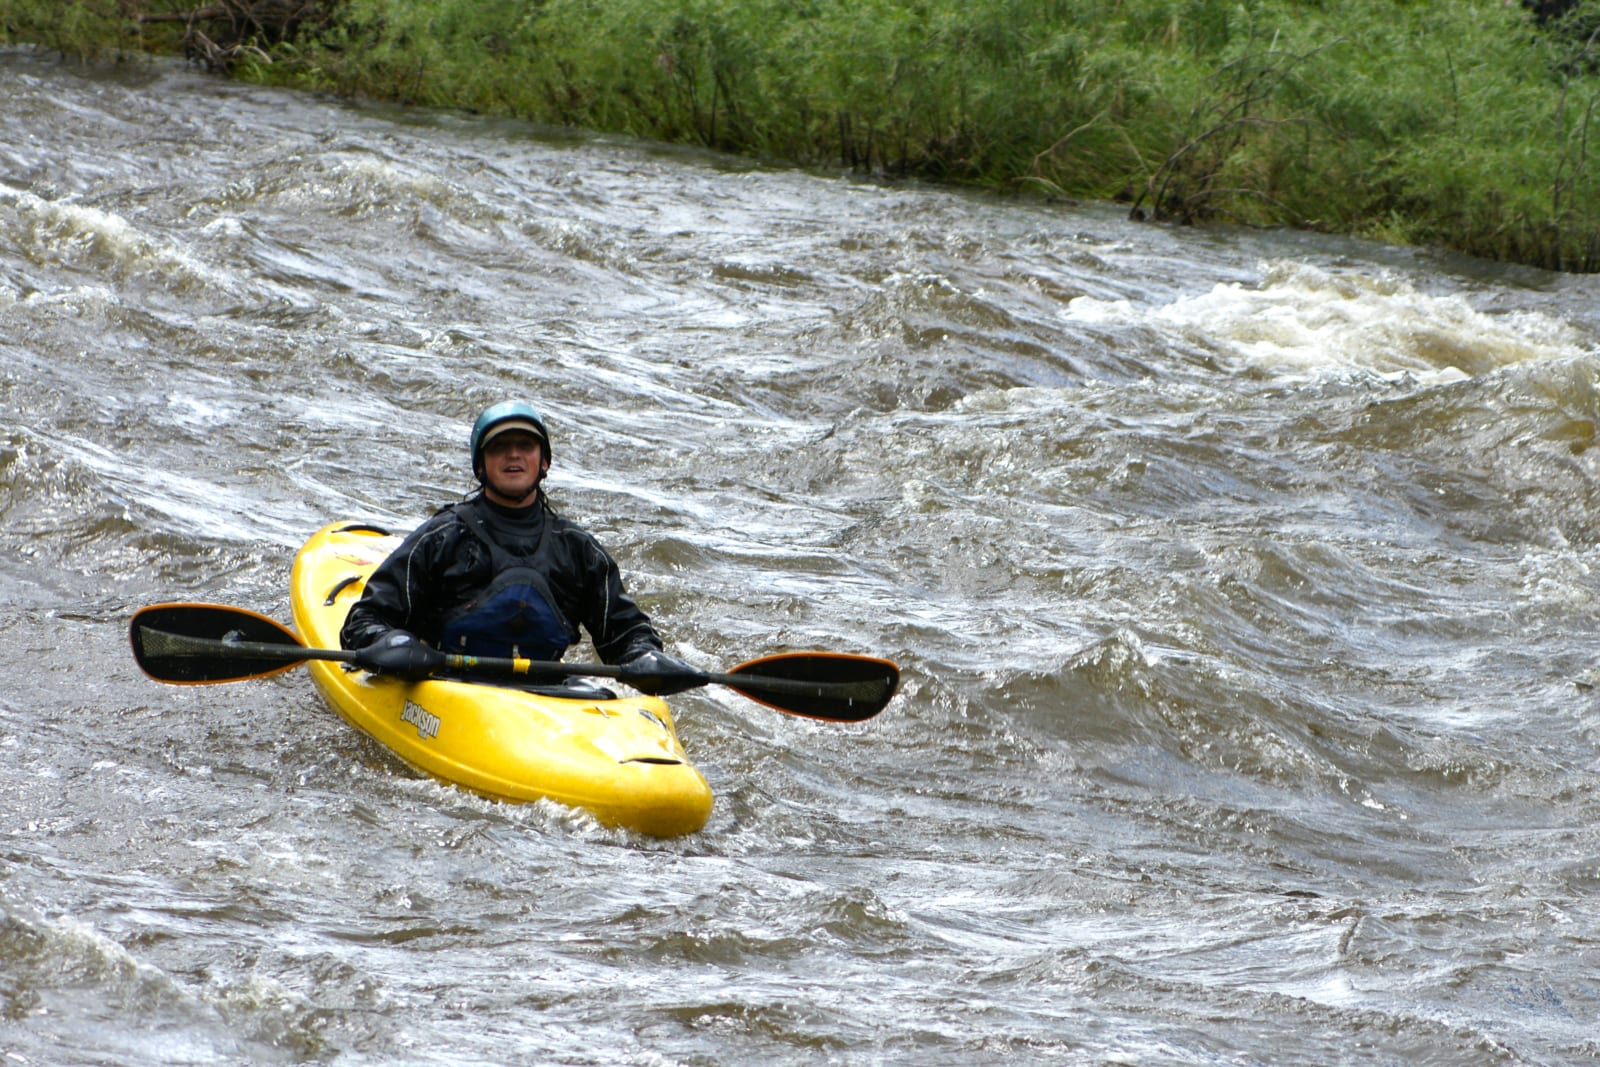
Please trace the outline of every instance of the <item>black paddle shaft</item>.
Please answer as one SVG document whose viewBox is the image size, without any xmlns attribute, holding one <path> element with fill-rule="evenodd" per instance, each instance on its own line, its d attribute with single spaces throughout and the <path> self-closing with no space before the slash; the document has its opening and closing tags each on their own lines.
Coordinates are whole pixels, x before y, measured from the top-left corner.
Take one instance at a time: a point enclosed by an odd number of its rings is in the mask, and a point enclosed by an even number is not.
<svg viewBox="0 0 1600 1067">
<path fill-rule="evenodd" d="M 229 606 L 190 603 L 156 605 L 139 610 L 130 624 L 130 639 L 139 668 L 156 680 L 178 684 L 206 684 L 269 676 L 311 659 L 355 663 L 360 653 L 339 649 L 307 648 L 292 631 L 266 616 Z M 721 684 L 779 711 L 828 721 L 855 722 L 873 717 L 886 706 L 898 687 L 898 667 L 884 659 L 836 653 L 787 653 L 742 664 L 725 673 L 699 673 L 694 684 Z M 468 676 L 591 676 L 644 682 L 650 677 L 624 665 L 578 664 L 517 659 L 445 655 L 444 668 Z"/>
</svg>

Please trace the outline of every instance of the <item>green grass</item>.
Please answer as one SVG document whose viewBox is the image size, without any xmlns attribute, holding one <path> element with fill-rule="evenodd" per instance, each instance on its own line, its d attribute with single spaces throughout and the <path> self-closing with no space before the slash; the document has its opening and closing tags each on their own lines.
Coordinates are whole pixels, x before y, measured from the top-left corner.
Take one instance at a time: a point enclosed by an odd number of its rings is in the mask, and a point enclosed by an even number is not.
<svg viewBox="0 0 1600 1067">
<path fill-rule="evenodd" d="M 1148 219 L 1300 227 L 1447 247 L 1500 260 L 1578 271 L 1600 271 L 1600 139 L 1591 135 L 1600 89 L 1585 30 L 1600 23 L 1600 0 L 1583 0 L 1573 32 L 1535 25 L 1501 0 L 756 0 L 325 0 L 302 27 L 260 25 L 225 49 L 190 53 L 235 77 L 696 144 L 807 166 L 836 167 L 1078 198 L 1123 200 Z M 185 10 L 170 0 L 0 0 L 0 40 L 33 42 L 78 59 L 181 48 L 181 25 L 133 22 L 131 13 Z M 257 11 L 260 0 L 228 0 Z"/>
</svg>

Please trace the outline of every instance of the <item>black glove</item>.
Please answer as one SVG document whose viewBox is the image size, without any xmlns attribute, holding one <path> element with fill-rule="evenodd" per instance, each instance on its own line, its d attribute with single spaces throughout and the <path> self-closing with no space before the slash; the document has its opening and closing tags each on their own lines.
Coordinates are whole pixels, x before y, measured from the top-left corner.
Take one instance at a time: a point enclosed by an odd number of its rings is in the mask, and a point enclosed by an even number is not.
<svg viewBox="0 0 1600 1067">
<path fill-rule="evenodd" d="M 360 667 L 370 672 L 395 676 L 410 681 L 417 681 L 428 677 L 445 667 L 445 656 L 407 631 L 396 629 L 384 633 L 372 643 L 356 651 L 353 661 Z"/>
<path fill-rule="evenodd" d="M 648 650 L 621 664 L 621 680 L 644 693 L 657 696 L 667 696 L 707 684 L 708 676 L 703 672 L 660 650 Z"/>
</svg>

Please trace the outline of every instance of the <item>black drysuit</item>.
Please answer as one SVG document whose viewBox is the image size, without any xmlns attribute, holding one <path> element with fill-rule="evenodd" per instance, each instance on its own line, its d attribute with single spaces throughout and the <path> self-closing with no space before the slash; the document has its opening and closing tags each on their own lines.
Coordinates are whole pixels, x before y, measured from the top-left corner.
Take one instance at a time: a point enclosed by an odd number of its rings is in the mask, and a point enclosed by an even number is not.
<svg viewBox="0 0 1600 1067">
<path fill-rule="evenodd" d="M 441 510 L 411 533 L 369 577 L 362 597 L 352 608 L 341 631 L 341 644 L 348 649 L 364 648 L 392 629 L 406 630 L 444 652 L 554 658 L 579 639 L 578 625 L 587 631 L 600 658 L 607 663 L 621 663 L 663 646 L 647 615 L 626 595 L 616 563 L 591 534 L 547 508 L 541 492 L 533 505 L 520 509 L 503 508 L 480 495 Z M 556 647 L 541 647 L 538 639 L 514 652 L 489 646 L 462 646 L 459 626 L 467 622 L 511 563 L 525 566 L 549 603 L 544 622 Z M 518 618 L 508 628 L 501 619 L 496 625 L 509 631 L 503 639 L 515 645 Z"/>
</svg>

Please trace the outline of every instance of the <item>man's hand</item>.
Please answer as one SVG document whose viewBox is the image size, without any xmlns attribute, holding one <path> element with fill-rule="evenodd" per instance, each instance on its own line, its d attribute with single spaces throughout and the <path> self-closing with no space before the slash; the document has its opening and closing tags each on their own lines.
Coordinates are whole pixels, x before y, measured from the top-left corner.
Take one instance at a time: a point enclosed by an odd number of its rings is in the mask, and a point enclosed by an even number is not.
<svg viewBox="0 0 1600 1067">
<path fill-rule="evenodd" d="M 621 681 L 649 695 L 664 696 L 678 693 L 707 684 L 709 678 L 705 673 L 662 651 L 649 650 L 621 664 Z"/>
<path fill-rule="evenodd" d="M 445 656 L 407 631 L 395 629 L 386 633 L 370 644 L 356 651 L 354 661 L 358 666 L 370 672 L 398 677 L 410 681 L 418 681 L 431 676 L 445 666 Z"/>
</svg>

